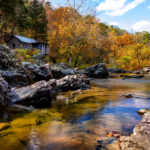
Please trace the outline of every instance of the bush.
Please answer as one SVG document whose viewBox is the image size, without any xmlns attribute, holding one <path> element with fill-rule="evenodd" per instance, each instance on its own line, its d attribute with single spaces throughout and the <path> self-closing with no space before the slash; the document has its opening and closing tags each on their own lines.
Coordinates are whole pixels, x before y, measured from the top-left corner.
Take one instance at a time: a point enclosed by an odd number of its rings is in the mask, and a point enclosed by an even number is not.
<svg viewBox="0 0 150 150">
<path fill-rule="evenodd" d="M 18 48 L 20 49 L 16 49 L 14 52 L 15 57 L 21 62 L 26 61 L 24 62 L 29 62 L 34 63 L 34 59 L 32 59 L 32 56 L 39 53 L 41 51 L 34 48 L 30 49 L 31 50 L 25 49 Z"/>
</svg>

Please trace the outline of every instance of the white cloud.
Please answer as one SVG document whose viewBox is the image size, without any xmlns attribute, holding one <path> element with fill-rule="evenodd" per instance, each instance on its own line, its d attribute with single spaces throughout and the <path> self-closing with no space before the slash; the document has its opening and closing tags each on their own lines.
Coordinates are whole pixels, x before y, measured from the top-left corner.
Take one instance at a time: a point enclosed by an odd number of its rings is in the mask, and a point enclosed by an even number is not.
<svg viewBox="0 0 150 150">
<path fill-rule="evenodd" d="M 130 10 L 135 8 L 136 6 L 145 1 L 146 0 L 135 0 L 131 2 L 128 2 L 126 5 L 127 0 L 105 0 L 105 2 L 101 2 L 97 8 L 98 11 L 102 11 L 103 10 L 108 12 L 104 13 L 111 16 L 120 16 L 124 14 L 126 12 Z"/>
<path fill-rule="evenodd" d="M 147 8 L 150 9 L 150 6 Z"/>
<path fill-rule="evenodd" d="M 57 3 L 51 7 L 55 8 L 54 9 L 60 8 L 59 7 L 59 6 Z"/>
<path fill-rule="evenodd" d="M 132 28 L 134 31 L 138 31 L 143 32 L 141 31 L 146 31 L 150 32 L 150 22 L 146 21 L 142 21 L 135 23 L 132 27 Z"/>
<path fill-rule="evenodd" d="M 110 25 L 118 26 L 121 25 L 120 23 L 116 22 L 111 22 Z"/>
</svg>

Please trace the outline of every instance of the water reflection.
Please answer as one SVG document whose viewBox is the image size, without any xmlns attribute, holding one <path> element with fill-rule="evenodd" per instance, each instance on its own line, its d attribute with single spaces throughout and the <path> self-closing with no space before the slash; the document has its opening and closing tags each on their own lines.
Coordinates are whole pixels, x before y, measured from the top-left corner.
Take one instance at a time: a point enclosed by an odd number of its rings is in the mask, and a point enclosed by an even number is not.
<svg viewBox="0 0 150 150">
<path fill-rule="evenodd" d="M 118 131 L 123 133 L 127 135 L 131 133 L 135 125 L 140 122 L 141 118 L 136 112 L 138 110 L 142 108 L 147 108 L 150 103 L 149 96 L 150 98 L 150 93 L 149 86 L 150 80 L 146 79 L 140 79 L 132 80 L 134 79 L 124 80 L 118 78 L 116 79 L 99 79 L 91 81 L 92 88 L 86 91 L 83 91 L 78 94 L 74 94 L 70 92 L 59 93 L 55 98 L 50 108 L 40 109 L 32 108 L 32 111 L 27 111 L 25 107 L 19 107 L 19 112 L 14 109 L 8 112 L 7 117 L 5 117 L 6 123 L 9 123 L 10 127 L 1 131 L 0 136 L 0 141 L 1 149 L 10 150 L 20 150 L 29 149 L 38 150 L 36 149 L 45 150 L 71 150 L 75 149 L 82 150 L 94 150 L 103 148 L 104 149 L 116 150 L 119 149 L 117 142 L 114 139 L 106 137 L 106 133 L 110 131 Z M 126 98 L 120 95 L 130 93 L 135 96 L 132 98 Z"/>
</svg>

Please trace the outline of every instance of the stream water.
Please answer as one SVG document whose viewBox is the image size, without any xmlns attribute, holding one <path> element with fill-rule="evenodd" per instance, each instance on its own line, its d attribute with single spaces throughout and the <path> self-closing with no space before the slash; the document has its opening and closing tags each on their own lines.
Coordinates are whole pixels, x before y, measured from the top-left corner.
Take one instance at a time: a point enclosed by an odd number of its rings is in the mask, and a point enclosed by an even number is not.
<svg viewBox="0 0 150 150">
<path fill-rule="evenodd" d="M 150 77 L 146 77 L 141 79 L 130 79 L 122 80 L 122 78 L 96 79 L 91 81 L 91 89 L 83 91 L 77 94 L 73 94 L 71 91 L 67 92 L 59 93 L 55 95 L 51 105 L 46 108 L 35 108 L 31 106 L 29 109 L 25 107 L 12 106 L 9 110 L 0 121 L 6 128 L 0 128 L 0 150 L 106 150 L 120 150 L 116 139 L 107 137 L 106 134 L 111 131 L 116 131 L 120 132 L 125 135 L 131 134 L 135 125 L 141 121 L 141 117 L 137 114 L 137 110 L 144 108 L 149 108 L 150 104 Z M 134 98 L 126 98 L 122 95 L 130 93 Z"/>
</svg>

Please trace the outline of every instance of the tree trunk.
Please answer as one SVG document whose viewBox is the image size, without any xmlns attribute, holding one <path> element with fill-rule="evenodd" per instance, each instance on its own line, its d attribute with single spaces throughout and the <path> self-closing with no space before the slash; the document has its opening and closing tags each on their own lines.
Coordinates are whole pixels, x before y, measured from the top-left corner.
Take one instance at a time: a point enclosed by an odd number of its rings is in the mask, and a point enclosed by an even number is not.
<svg viewBox="0 0 150 150">
<path fill-rule="evenodd" d="M 77 59 L 76 57 L 74 68 L 76 68 L 77 63 L 79 56 L 77 56 Z"/>
<path fill-rule="evenodd" d="M 69 65 L 71 67 L 72 58 L 72 54 L 70 54 Z"/>
</svg>

